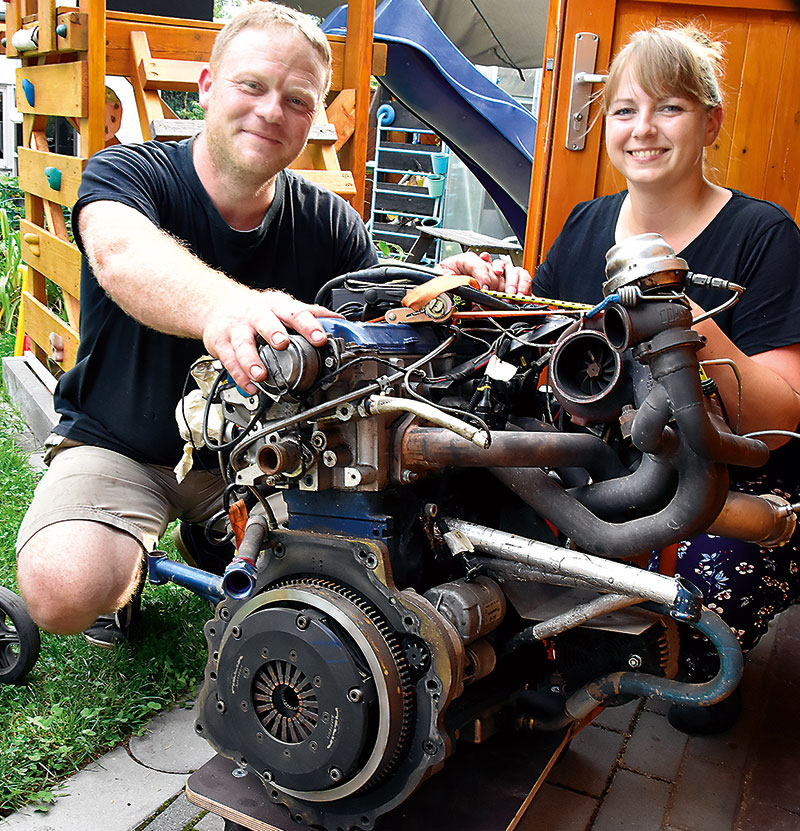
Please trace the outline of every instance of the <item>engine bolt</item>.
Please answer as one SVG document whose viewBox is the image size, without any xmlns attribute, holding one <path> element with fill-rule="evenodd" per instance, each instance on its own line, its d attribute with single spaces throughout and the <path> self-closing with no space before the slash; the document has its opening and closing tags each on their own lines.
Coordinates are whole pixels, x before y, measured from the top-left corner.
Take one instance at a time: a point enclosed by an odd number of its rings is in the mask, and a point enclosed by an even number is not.
<svg viewBox="0 0 800 831">
<path fill-rule="evenodd" d="M 231 773 L 232 776 L 236 778 L 242 778 L 247 776 L 247 771 L 237 766 Z"/>
<path fill-rule="evenodd" d="M 332 450 L 325 450 L 322 455 L 322 461 L 324 466 L 331 468 L 336 466 L 338 459 L 336 453 Z"/>
<path fill-rule="evenodd" d="M 240 627 L 236 626 L 231 627 L 231 634 L 235 639 L 239 639 L 241 636 L 241 631 Z"/>
<path fill-rule="evenodd" d="M 220 700 L 216 702 L 216 708 L 218 712 L 223 713 L 226 711 L 226 706 L 224 702 Z"/>
<path fill-rule="evenodd" d="M 359 687 L 354 687 L 349 690 L 347 694 L 348 699 L 353 703 L 357 703 L 363 700 L 363 692 Z"/>
<path fill-rule="evenodd" d="M 302 614 L 297 616 L 296 621 L 296 625 L 298 629 L 303 630 L 307 629 L 309 625 L 309 620 L 307 616 Z"/>
<path fill-rule="evenodd" d="M 641 656 L 635 654 L 631 654 L 627 660 L 628 666 L 632 669 L 639 669 L 642 665 L 643 662 Z"/>
<path fill-rule="evenodd" d="M 273 776 L 272 772 L 268 770 L 264 770 L 262 773 L 262 777 L 263 777 L 265 781 L 270 782 L 273 780 Z"/>
<path fill-rule="evenodd" d="M 297 660 L 297 653 L 295 650 L 291 650 L 288 654 L 288 656 L 291 662 L 295 663 Z"/>
<path fill-rule="evenodd" d="M 257 741 L 262 742 L 264 741 L 264 734 L 260 732 L 256 732 L 256 737 Z"/>
<path fill-rule="evenodd" d="M 315 752 L 317 751 L 318 747 L 318 746 L 317 742 L 313 740 L 309 742 L 308 747 L 310 751 Z"/>
<path fill-rule="evenodd" d="M 244 700 L 240 702 L 240 707 L 243 712 L 248 712 L 249 708 L 248 702 Z"/>
<path fill-rule="evenodd" d="M 428 755 L 434 755 L 438 748 L 438 743 L 430 739 L 426 739 L 423 743 L 422 747 L 424 752 Z"/>
<path fill-rule="evenodd" d="M 329 369 L 334 367 L 336 362 L 335 358 L 331 356 L 327 356 L 324 361 L 324 365 Z"/>
<path fill-rule="evenodd" d="M 230 619 L 230 611 L 228 607 L 222 606 L 219 610 L 219 615 L 222 620 L 226 621 Z"/>
<path fill-rule="evenodd" d="M 416 481 L 418 477 L 418 474 L 410 470 L 406 469 L 402 471 L 400 478 L 404 484 L 410 484 Z"/>
<path fill-rule="evenodd" d="M 250 671 L 249 667 L 246 666 L 242 668 L 242 674 L 244 678 L 249 678 L 250 676 Z"/>
<path fill-rule="evenodd" d="M 261 650 L 261 657 L 265 659 L 269 659 L 269 651 L 266 647 Z"/>
<path fill-rule="evenodd" d="M 425 517 L 430 518 L 435 518 L 438 514 L 438 505 L 434 503 L 426 503 L 423 509 L 423 513 Z"/>
<path fill-rule="evenodd" d="M 343 777 L 342 771 L 334 766 L 329 769 L 329 775 L 330 779 L 334 782 L 339 782 Z"/>
<path fill-rule="evenodd" d="M 315 431 L 311 437 L 311 442 L 313 447 L 318 450 L 323 450 L 327 445 L 327 437 L 324 432 L 319 431 Z"/>
<path fill-rule="evenodd" d="M 319 689 L 322 685 L 322 681 L 320 676 L 315 676 L 313 680 L 313 685 Z"/>
</svg>

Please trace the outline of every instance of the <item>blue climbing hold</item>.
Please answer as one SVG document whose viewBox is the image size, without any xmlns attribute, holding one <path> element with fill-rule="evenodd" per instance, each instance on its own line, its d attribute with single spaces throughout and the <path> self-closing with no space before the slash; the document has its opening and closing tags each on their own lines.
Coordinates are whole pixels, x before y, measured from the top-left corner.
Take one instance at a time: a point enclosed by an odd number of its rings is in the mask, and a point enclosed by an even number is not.
<svg viewBox="0 0 800 831">
<path fill-rule="evenodd" d="M 61 189 L 62 175 L 61 171 L 55 167 L 49 166 L 44 168 L 44 174 L 51 189 L 58 191 Z"/>
<path fill-rule="evenodd" d="M 31 107 L 35 106 L 35 88 L 33 83 L 27 79 L 23 79 L 21 84 L 26 100 Z"/>
</svg>

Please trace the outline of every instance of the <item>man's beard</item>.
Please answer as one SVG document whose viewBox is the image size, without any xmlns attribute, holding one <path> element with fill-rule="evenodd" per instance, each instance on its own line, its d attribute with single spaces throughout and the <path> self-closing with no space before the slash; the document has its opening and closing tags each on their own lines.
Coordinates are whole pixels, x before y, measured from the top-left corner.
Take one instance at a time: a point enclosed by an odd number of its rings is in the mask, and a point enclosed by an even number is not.
<svg viewBox="0 0 800 831">
<path fill-rule="evenodd" d="M 284 166 L 280 161 L 264 158 L 261 164 L 242 160 L 238 155 L 230 139 L 222 130 L 217 130 L 216 121 L 207 119 L 204 128 L 207 146 L 212 163 L 217 170 L 226 177 L 247 185 L 251 185 L 257 189 L 274 179 Z"/>
</svg>

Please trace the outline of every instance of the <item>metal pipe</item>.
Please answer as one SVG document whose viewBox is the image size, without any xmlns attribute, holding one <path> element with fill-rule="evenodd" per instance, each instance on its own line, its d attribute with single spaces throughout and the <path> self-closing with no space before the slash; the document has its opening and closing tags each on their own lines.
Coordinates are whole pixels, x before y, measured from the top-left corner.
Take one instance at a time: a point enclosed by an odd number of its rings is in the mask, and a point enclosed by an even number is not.
<svg viewBox="0 0 800 831">
<path fill-rule="evenodd" d="M 623 476 L 629 473 L 613 449 L 599 438 L 588 434 L 572 434 L 544 431 L 511 430 L 490 432 L 491 441 L 489 447 L 484 449 L 446 430 L 411 425 L 402 434 L 399 451 L 401 468 L 413 470 L 438 470 L 446 466 L 467 467 L 585 467 L 596 479 L 611 476 Z"/>
<path fill-rule="evenodd" d="M 568 493 L 542 470 L 535 468 L 491 468 L 492 473 L 540 515 L 554 524 L 581 547 L 596 554 L 618 559 L 640 555 L 701 533 L 711 524 L 723 506 L 728 490 L 728 475 L 725 466 L 710 462 L 683 448 L 675 463 L 678 475 L 678 484 L 668 504 L 653 514 L 620 522 L 610 522 L 600 518 Z"/>
<path fill-rule="evenodd" d="M 576 581 L 573 585 L 590 586 L 605 592 L 654 601 L 669 608 L 671 616 L 680 621 L 696 620 L 699 616 L 703 597 L 694 586 L 683 579 L 655 573 L 630 565 L 538 541 L 446 516 L 444 521 L 448 528 L 465 534 L 476 550 L 531 567 L 542 574 L 542 581 L 546 583 L 549 575 L 571 578 Z"/>
<path fill-rule="evenodd" d="M 209 572 L 169 559 L 163 551 L 155 551 L 147 556 L 148 579 L 152 585 L 162 585 L 168 582 L 172 582 L 197 594 L 214 603 L 225 598 L 225 594 L 222 588 L 222 578 Z"/>
<path fill-rule="evenodd" d="M 371 395 L 365 404 L 369 414 L 400 413 L 411 413 L 456 434 L 471 442 L 479 448 L 483 449 L 488 448 L 491 440 L 490 435 L 487 431 L 466 422 L 450 414 L 431 404 L 413 399 L 404 399 L 382 395 Z"/>
<path fill-rule="evenodd" d="M 560 716 L 535 725 L 543 729 L 557 729 L 569 723 L 582 720 L 609 698 L 619 695 L 629 695 L 658 698 L 667 702 L 695 706 L 709 706 L 726 698 L 738 685 L 741 679 L 744 662 L 740 644 L 730 628 L 719 616 L 703 607 L 701 618 L 692 625 L 712 642 L 720 657 L 720 670 L 711 680 L 701 683 L 688 683 L 642 673 L 618 672 L 607 675 L 585 686 L 569 697 Z M 655 606 L 654 611 L 664 611 Z"/>
<path fill-rule="evenodd" d="M 540 640 L 557 635 L 595 618 L 639 603 L 640 599 L 635 597 L 619 594 L 607 594 L 578 605 L 567 611 L 532 626 L 526 630 L 533 638 Z"/>
<path fill-rule="evenodd" d="M 789 541 L 795 530 L 797 520 L 790 502 L 774 494 L 754 495 L 731 491 L 720 514 L 706 531 L 711 534 L 753 542 L 768 548 L 781 546 Z"/>
</svg>

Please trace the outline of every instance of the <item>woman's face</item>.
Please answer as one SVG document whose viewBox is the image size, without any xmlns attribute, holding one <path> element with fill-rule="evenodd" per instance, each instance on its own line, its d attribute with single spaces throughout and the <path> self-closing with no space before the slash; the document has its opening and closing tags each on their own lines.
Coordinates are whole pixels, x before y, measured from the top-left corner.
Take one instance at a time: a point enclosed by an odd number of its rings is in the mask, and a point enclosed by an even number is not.
<svg viewBox="0 0 800 831">
<path fill-rule="evenodd" d="M 621 78 L 615 95 L 609 106 L 606 118 L 606 147 L 610 160 L 631 185 L 653 185 L 668 186 L 681 181 L 686 177 L 702 178 L 703 149 L 714 142 L 719 132 L 722 116 L 721 107 L 709 109 L 695 100 L 677 96 L 655 99 L 645 93 L 626 71 Z"/>
</svg>

